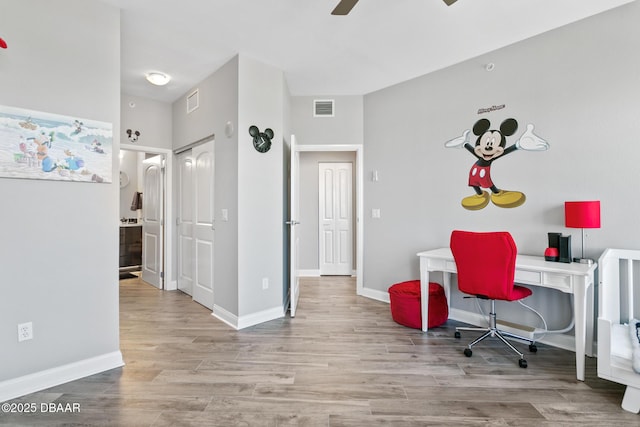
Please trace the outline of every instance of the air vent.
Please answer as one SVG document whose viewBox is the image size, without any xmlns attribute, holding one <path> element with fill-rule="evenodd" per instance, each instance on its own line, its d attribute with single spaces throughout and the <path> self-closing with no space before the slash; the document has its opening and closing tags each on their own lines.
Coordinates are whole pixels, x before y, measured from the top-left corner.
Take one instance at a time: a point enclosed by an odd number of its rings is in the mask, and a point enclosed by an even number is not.
<svg viewBox="0 0 640 427">
<path fill-rule="evenodd" d="M 199 90 L 197 89 L 190 93 L 187 97 L 187 113 L 191 113 L 199 107 Z"/>
<path fill-rule="evenodd" d="M 314 100 L 314 117 L 334 117 L 334 100 Z"/>
</svg>

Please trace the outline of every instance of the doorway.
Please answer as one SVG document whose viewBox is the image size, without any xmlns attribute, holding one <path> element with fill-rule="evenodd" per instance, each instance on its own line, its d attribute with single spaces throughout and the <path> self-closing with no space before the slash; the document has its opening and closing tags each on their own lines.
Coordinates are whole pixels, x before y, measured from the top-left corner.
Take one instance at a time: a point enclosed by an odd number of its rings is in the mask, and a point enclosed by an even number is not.
<svg viewBox="0 0 640 427">
<path fill-rule="evenodd" d="M 351 156 L 353 167 L 353 185 L 354 190 L 353 217 L 354 230 L 353 235 L 353 253 L 354 267 L 351 272 L 356 278 L 356 293 L 362 296 L 363 288 L 363 223 L 362 219 L 363 209 L 363 145 L 300 145 L 296 144 L 293 148 L 302 160 L 313 157 L 335 162 L 336 156 L 347 155 Z M 304 224 L 304 220 L 301 215 L 298 226 L 300 237 L 298 245 L 293 245 L 288 251 L 294 251 L 297 247 L 300 254 L 308 254 L 313 250 L 315 258 L 315 264 L 310 267 L 304 259 L 300 260 L 299 276 L 320 276 L 317 238 L 319 226 L 317 220 L 311 224 Z M 317 187 L 318 181 L 318 171 L 317 165 L 312 178 L 298 177 L 299 182 L 297 186 L 298 200 L 305 192 L 300 186 L 310 182 Z M 316 218 L 318 213 L 318 197 L 315 196 L 314 206 Z M 315 241 L 315 250 L 310 249 L 309 242 L 313 246 Z M 295 282 L 295 277 L 291 276 L 292 282 Z M 290 179 L 297 179 L 293 175 Z M 313 194 L 318 194 L 318 190 Z"/>
<path fill-rule="evenodd" d="M 171 290 L 176 289 L 176 283 L 172 279 L 172 254 L 171 247 L 168 243 L 171 239 L 166 237 L 173 233 L 171 208 L 172 198 L 171 184 L 172 176 L 172 151 L 164 149 L 128 144 L 120 144 L 121 170 L 121 191 L 123 187 L 123 173 L 128 185 L 132 185 L 128 192 L 121 194 L 120 202 L 121 206 L 120 217 L 122 222 L 125 217 L 128 225 L 132 223 L 139 224 L 142 230 L 141 235 L 142 252 L 140 268 L 143 280 L 160 289 Z M 129 203 L 132 209 L 136 200 L 135 193 L 141 193 L 138 202 L 142 205 L 142 209 L 136 209 L 134 214 L 130 214 L 130 219 L 122 215 L 127 209 Z M 126 155 L 133 154 L 138 160 L 134 161 L 135 166 L 121 164 Z M 129 199 L 133 193 L 133 200 Z"/>
</svg>

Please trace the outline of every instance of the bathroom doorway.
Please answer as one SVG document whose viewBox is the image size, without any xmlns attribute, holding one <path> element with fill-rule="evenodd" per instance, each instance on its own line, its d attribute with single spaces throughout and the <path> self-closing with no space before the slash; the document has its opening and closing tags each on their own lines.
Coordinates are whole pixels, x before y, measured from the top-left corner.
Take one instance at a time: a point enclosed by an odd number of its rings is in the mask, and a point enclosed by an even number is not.
<svg viewBox="0 0 640 427">
<path fill-rule="evenodd" d="M 145 282 L 159 289 L 171 290 L 175 288 L 175 281 L 171 281 L 171 249 L 170 245 L 172 229 L 171 224 L 171 177 L 172 155 L 171 151 L 150 147 L 136 146 L 129 144 L 121 144 L 120 159 L 120 271 L 137 271 Z"/>
</svg>

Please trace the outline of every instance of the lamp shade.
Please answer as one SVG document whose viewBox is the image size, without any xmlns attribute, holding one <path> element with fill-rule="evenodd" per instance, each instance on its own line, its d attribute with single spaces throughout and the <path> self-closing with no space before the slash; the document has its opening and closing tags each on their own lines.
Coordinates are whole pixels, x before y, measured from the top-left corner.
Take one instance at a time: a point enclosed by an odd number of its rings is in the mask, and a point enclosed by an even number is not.
<svg viewBox="0 0 640 427">
<path fill-rule="evenodd" d="M 600 211 L 600 201 L 569 201 L 565 203 L 565 225 L 569 228 L 601 228 Z"/>
</svg>

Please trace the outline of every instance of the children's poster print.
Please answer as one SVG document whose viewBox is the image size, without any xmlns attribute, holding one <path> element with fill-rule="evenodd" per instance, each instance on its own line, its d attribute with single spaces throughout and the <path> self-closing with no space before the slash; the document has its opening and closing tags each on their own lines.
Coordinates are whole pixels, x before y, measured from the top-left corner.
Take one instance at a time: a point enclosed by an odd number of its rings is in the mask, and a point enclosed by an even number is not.
<svg viewBox="0 0 640 427">
<path fill-rule="evenodd" d="M 108 183 L 112 182 L 112 125 L 108 123 L 4 106 L 0 106 L 0 178 L 16 178 Z"/>
<path fill-rule="evenodd" d="M 513 145 L 507 146 L 507 138 L 515 134 L 518 128 L 518 122 L 512 118 L 508 118 L 501 123 L 499 129 L 491 129 L 491 122 L 487 119 L 480 119 L 474 125 L 472 131 L 477 138 L 473 146 L 470 141 L 471 130 L 465 130 L 462 135 L 445 143 L 446 148 L 464 148 L 472 154 L 477 160 L 472 166 L 469 173 L 468 185 L 474 189 L 475 194 L 462 199 L 461 203 L 464 208 L 470 210 L 479 210 L 485 208 L 491 202 L 495 205 L 502 208 L 514 208 L 522 205 L 526 199 L 525 194 L 519 191 L 501 189 L 494 183 L 491 177 L 491 169 L 493 162 L 517 150 L 538 151 L 548 150 L 549 146 L 548 142 L 533 133 L 534 125 L 529 123 L 526 130 Z M 487 191 L 482 189 L 490 190 L 491 194 Z"/>
</svg>

